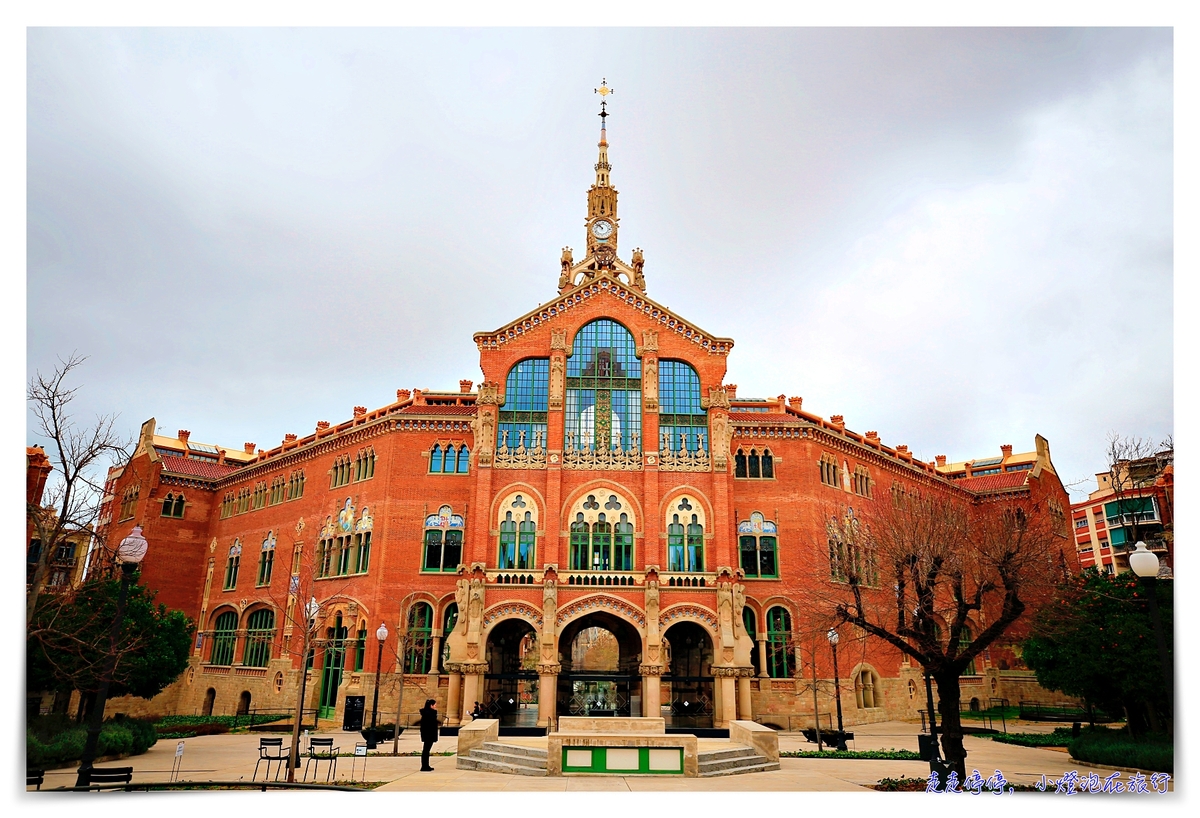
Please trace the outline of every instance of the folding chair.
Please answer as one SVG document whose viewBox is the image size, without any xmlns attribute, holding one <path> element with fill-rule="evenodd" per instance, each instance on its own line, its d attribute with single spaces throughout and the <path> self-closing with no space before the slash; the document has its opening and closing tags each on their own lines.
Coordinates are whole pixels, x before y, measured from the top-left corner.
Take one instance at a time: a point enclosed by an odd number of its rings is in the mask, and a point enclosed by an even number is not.
<svg viewBox="0 0 1200 818">
<path fill-rule="evenodd" d="M 319 773 L 319 763 L 323 760 L 328 762 L 326 782 L 329 782 L 331 773 L 336 778 L 336 769 L 337 757 L 340 747 L 333 746 L 333 738 L 320 738 L 312 737 L 309 742 L 308 757 L 305 767 L 304 781 L 307 781 L 309 766 L 316 761 L 316 770 L 314 774 L 314 779 Z"/>
<path fill-rule="evenodd" d="M 288 755 L 285 756 L 282 745 L 284 740 L 280 737 L 260 738 L 259 749 L 259 754 L 252 780 L 256 780 L 258 768 L 262 761 L 267 762 L 265 778 L 270 776 L 270 767 L 272 762 L 277 762 L 275 780 L 278 780 L 280 771 L 284 762 L 288 760 Z"/>
</svg>

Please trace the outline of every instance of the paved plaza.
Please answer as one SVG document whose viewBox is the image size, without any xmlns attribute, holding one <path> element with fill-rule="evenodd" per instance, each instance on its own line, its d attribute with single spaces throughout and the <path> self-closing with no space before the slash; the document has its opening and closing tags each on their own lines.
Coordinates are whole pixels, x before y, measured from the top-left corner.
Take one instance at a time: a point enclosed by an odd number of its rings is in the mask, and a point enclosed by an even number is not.
<svg viewBox="0 0 1200 818">
<path fill-rule="evenodd" d="M 531 777 L 457 769 L 455 756 L 433 756 L 434 773 L 419 773 L 420 759 L 416 756 L 371 756 L 367 758 L 338 758 L 336 779 L 349 782 L 353 769 L 354 779 L 384 783 L 376 791 L 863 791 L 884 777 L 927 777 L 928 764 L 918 761 L 781 758 L 778 771 L 709 778 L 610 776 Z M 999 769 L 1010 782 L 1033 784 L 1044 775 L 1050 780 L 1070 770 L 1107 776 L 1114 770 L 1075 762 L 1064 750 L 1021 747 L 970 736 L 965 738 L 968 772 L 976 768 L 986 778 Z M 260 734 L 231 734 L 187 738 L 179 779 L 193 782 L 252 780 Z M 919 726 L 898 721 L 853 727 L 856 737 L 849 749 L 916 749 Z M 106 763 L 102 766 L 134 766 L 134 782 L 169 781 L 178 740 L 162 739 L 147 754 Z M 75 769 L 47 770 L 44 789 L 74 785 Z M 797 733 L 779 733 L 780 752 L 817 749 Z M 359 734 L 338 731 L 316 734 L 333 739 L 343 752 L 352 752 Z M 415 732 L 404 733 L 399 743 L 400 752 L 419 752 L 421 746 Z M 1054 725 L 1017 723 L 1009 726 L 1010 732 L 1050 732 Z M 434 747 L 434 752 L 454 752 L 456 737 L 443 737 Z M 545 739 L 515 738 L 504 742 L 545 744 Z M 322 763 L 319 781 L 325 781 L 326 764 Z M 392 742 L 386 742 L 379 749 L 390 753 Z M 303 761 L 297 778 L 304 773 Z"/>
</svg>

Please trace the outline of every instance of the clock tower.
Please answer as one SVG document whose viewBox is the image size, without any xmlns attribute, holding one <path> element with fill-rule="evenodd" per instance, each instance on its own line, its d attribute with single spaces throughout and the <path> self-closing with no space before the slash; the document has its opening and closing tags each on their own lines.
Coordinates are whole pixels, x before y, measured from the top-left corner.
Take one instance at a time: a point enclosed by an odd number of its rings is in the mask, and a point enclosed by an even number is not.
<svg viewBox="0 0 1200 818">
<path fill-rule="evenodd" d="M 645 291 L 645 283 L 642 274 L 642 253 L 639 248 L 633 251 L 632 266 L 617 258 L 618 217 L 617 212 L 618 191 L 611 184 L 606 131 L 607 105 L 606 97 L 613 92 L 604 79 L 600 88 L 594 90 L 602 96 L 600 116 L 602 123 L 598 148 L 598 160 L 595 165 L 596 179 L 588 192 L 588 211 L 586 221 L 586 257 L 575 265 L 569 248 L 565 248 L 562 261 L 563 271 L 558 290 L 564 292 L 582 281 L 591 280 L 601 271 L 606 271 L 640 290 Z M 579 272 L 584 274 L 580 280 Z"/>
</svg>

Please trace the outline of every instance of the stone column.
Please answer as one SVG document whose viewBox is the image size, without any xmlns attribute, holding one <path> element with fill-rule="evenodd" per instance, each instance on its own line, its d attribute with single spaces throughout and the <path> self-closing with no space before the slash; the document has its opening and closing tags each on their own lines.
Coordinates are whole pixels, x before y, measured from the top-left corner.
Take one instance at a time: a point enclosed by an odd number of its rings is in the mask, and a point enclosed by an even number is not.
<svg viewBox="0 0 1200 818">
<path fill-rule="evenodd" d="M 736 676 L 727 672 L 720 675 L 715 679 L 719 687 L 718 704 L 715 723 L 717 727 L 728 727 L 728 722 L 736 718 L 736 703 L 737 699 L 736 686 Z M 737 672 L 732 668 L 723 668 L 722 670 Z"/>
<path fill-rule="evenodd" d="M 751 690 L 750 679 L 753 674 L 753 667 L 740 669 L 741 673 L 737 679 L 738 699 L 738 711 L 737 718 L 747 720 L 753 720 Z"/>
<path fill-rule="evenodd" d="M 757 639 L 757 645 L 759 660 L 759 678 L 768 678 L 767 664 L 766 639 Z"/>
<path fill-rule="evenodd" d="M 432 637 L 433 647 L 432 659 L 429 673 L 432 675 L 437 675 L 441 673 L 442 636 L 439 635 Z"/>
<path fill-rule="evenodd" d="M 661 679 L 664 669 L 662 665 L 642 664 L 639 669 L 642 676 L 642 717 L 661 717 Z"/>
<path fill-rule="evenodd" d="M 561 669 L 561 663 L 542 663 L 537 666 L 539 676 L 538 699 L 538 715 L 537 726 L 549 729 L 551 723 L 556 717 L 557 677 Z"/>
<path fill-rule="evenodd" d="M 474 707 L 474 703 L 480 700 L 483 689 L 483 675 L 487 667 L 487 663 L 463 663 L 462 668 L 464 676 L 463 693 L 463 722 L 467 721 L 466 717 Z"/>
<path fill-rule="evenodd" d="M 453 664 L 448 664 L 447 669 L 449 673 L 449 683 L 446 709 L 447 717 L 446 726 L 457 726 L 462 722 L 461 689 L 462 677 Z"/>
</svg>

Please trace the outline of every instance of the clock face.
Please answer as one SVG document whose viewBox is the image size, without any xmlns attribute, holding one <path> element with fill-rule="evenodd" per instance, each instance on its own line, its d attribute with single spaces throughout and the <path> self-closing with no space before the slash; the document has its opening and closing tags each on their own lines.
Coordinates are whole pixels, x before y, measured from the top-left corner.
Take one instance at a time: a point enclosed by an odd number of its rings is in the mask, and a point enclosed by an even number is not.
<svg viewBox="0 0 1200 818">
<path fill-rule="evenodd" d="M 613 230 L 613 226 L 609 221 L 599 220 L 594 223 L 592 227 L 592 232 L 595 237 L 599 239 L 604 239 L 611 235 Z"/>
</svg>

